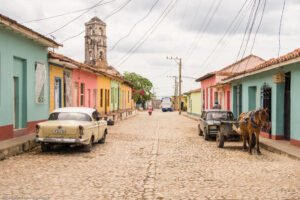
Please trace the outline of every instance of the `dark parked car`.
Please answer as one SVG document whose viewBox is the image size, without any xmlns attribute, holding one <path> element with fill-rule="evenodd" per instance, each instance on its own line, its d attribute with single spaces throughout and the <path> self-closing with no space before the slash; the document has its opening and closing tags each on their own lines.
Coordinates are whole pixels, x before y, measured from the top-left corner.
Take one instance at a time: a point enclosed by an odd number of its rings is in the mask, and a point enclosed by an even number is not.
<svg viewBox="0 0 300 200">
<path fill-rule="evenodd" d="M 207 140 L 212 136 L 216 137 L 216 136 L 220 130 L 221 121 L 222 122 L 233 122 L 235 121 L 233 113 L 231 111 L 223 110 L 205 110 L 207 111 L 203 111 L 200 118 L 198 126 L 198 133 L 201 137 L 202 136 L 204 135 L 204 139 Z"/>
</svg>

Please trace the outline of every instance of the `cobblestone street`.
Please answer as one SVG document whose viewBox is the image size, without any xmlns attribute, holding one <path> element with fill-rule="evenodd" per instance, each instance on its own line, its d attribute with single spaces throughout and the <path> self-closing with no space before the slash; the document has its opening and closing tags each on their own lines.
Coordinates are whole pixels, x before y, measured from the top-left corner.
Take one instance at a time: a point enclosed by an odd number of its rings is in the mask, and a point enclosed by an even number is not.
<svg viewBox="0 0 300 200">
<path fill-rule="evenodd" d="M 300 199 L 300 161 L 294 160 L 286 156 L 272 153 L 262 149 L 262 155 L 250 155 L 242 150 L 242 142 L 226 142 L 223 149 L 217 148 L 214 141 L 206 141 L 201 137 L 197 135 L 197 123 L 175 112 L 163 113 L 155 110 L 152 116 L 148 116 L 147 112 L 141 112 L 135 117 L 119 122 L 114 126 L 109 128 L 109 133 L 105 144 L 96 144 L 91 153 L 83 153 L 80 148 L 67 149 L 63 148 L 44 153 L 38 147 L 32 151 L 0 161 L 0 199 L 19 198 L 61 199 Z"/>
</svg>

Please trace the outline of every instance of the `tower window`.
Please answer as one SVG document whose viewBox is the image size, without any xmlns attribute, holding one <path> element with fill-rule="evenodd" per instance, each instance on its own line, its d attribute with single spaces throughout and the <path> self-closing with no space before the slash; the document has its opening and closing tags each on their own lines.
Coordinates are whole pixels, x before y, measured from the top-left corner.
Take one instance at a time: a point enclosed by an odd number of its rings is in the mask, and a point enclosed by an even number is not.
<svg viewBox="0 0 300 200">
<path fill-rule="evenodd" d="M 92 60 L 93 59 L 92 54 L 92 52 L 89 52 L 90 56 L 89 54 L 89 59 Z"/>
<path fill-rule="evenodd" d="M 103 52 L 100 52 L 99 59 L 102 60 L 103 60 Z"/>
<path fill-rule="evenodd" d="M 101 28 L 99 28 L 99 35 L 102 35 L 103 32 Z"/>
</svg>

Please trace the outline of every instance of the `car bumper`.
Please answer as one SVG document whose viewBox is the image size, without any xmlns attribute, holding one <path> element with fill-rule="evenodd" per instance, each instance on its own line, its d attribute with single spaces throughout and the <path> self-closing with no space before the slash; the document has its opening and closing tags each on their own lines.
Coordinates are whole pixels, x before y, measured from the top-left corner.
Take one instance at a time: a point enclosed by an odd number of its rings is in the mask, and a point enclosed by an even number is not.
<svg viewBox="0 0 300 200">
<path fill-rule="evenodd" d="M 85 143 L 89 140 L 87 139 L 77 139 L 61 138 L 36 138 L 35 141 L 38 142 L 53 143 L 63 143 L 78 144 Z"/>
<path fill-rule="evenodd" d="M 218 131 L 216 130 L 217 131 L 213 130 L 215 131 L 209 131 L 209 135 L 217 135 Z"/>
</svg>

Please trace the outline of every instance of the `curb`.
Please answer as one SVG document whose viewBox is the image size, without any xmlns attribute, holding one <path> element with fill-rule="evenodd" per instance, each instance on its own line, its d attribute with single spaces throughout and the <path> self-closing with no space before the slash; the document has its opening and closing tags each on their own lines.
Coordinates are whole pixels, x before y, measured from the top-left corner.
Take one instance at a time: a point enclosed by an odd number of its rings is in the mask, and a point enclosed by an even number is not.
<svg viewBox="0 0 300 200">
<path fill-rule="evenodd" d="M 260 147 L 268 151 L 279 154 L 288 156 L 289 157 L 293 159 L 300 160 L 300 156 L 297 156 L 285 151 L 281 150 L 280 149 L 273 146 L 267 144 L 262 141 L 260 141 Z M 186 117 L 188 117 L 186 118 L 192 119 L 196 121 L 199 121 L 193 116 L 185 115 L 181 115 Z"/>
<path fill-rule="evenodd" d="M 11 156 L 13 156 L 21 154 L 21 153 L 30 151 L 32 149 L 37 146 L 37 143 L 34 141 L 34 134 L 31 134 L 27 137 L 31 137 L 30 135 L 33 135 L 33 137 L 30 139 L 29 139 L 22 141 L 18 141 L 14 144 L 10 146 L 0 149 L 0 160 L 3 160 Z"/>
</svg>

